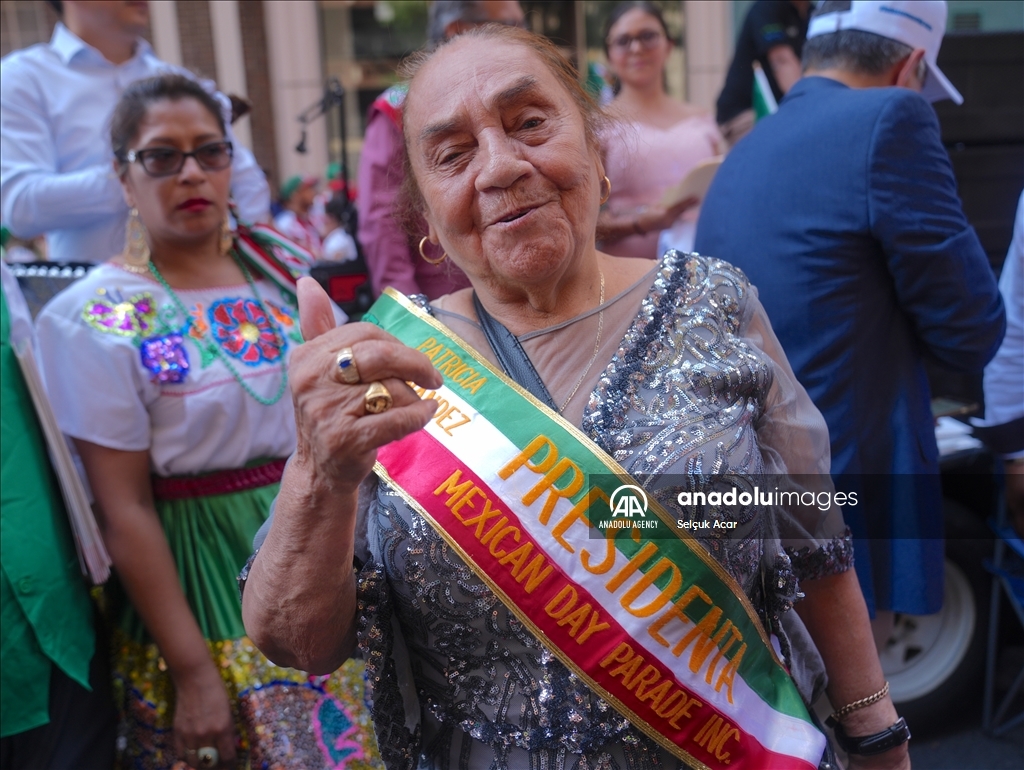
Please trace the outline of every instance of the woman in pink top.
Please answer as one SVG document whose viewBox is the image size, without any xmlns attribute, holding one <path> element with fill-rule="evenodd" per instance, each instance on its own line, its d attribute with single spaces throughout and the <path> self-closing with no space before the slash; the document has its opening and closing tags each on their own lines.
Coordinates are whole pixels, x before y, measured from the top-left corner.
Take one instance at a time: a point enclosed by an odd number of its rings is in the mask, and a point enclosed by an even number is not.
<svg viewBox="0 0 1024 770">
<path fill-rule="evenodd" d="M 666 189 L 682 180 L 698 162 L 722 153 L 725 144 L 710 112 L 675 100 L 664 90 L 664 70 L 672 45 L 661 11 L 650 2 L 633 2 L 617 5 L 609 18 L 604 50 L 621 87 L 609 110 L 615 122 L 604 137 L 606 171 L 612 190 L 599 218 L 598 233 L 603 251 L 618 256 L 657 258 L 659 233 L 682 218 L 696 220 L 697 199 L 689 199 L 667 209 L 658 203 Z"/>
</svg>

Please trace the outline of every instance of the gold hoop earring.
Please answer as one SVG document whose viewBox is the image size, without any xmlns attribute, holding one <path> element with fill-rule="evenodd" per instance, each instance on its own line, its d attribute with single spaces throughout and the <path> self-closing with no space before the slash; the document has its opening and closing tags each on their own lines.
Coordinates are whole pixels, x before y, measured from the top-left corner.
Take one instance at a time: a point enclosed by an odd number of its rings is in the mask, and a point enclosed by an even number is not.
<svg viewBox="0 0 1024 770">
<path fill-rule="evenodd" d="M 130 210 L 126 230 L 124 253 L 124 266 L 131 272 L 142 274 L 149 272 L 151 253 L 146 238 L 146 229 L 139 217 L 137 209 L 133 206 Z"/>
<path fill-rule="evenodd" d="M 447 259 L 447 255 L 444 251 L 439 259 L 430 259 L 425 253 L 425 246 L 428 241 L 428 235 L 421 238 L 419 245 L 419 254 L 428 264 L 435 265 L 439 265 Z"/>
<path fill-rule="evenodd" d="M 225 213 L 225 217 L 221 225 L 220 240 L 220 251 L 222 255 L 226 255 L 230 252 L 234 245 L 234 234 L 231 229 L 229 216 Z"/>
<path fill-rule="evenodd" d="M 605 182 L 607 185 L 607 193 L 602 195 L 600 199 L 600 204 L 602 205 L 606 203 L 610 198 L 611 193 L 612 189 L 612 184 L 610 180 L 606 174 L 602 179 L 602 188 Z"/>
</svg>

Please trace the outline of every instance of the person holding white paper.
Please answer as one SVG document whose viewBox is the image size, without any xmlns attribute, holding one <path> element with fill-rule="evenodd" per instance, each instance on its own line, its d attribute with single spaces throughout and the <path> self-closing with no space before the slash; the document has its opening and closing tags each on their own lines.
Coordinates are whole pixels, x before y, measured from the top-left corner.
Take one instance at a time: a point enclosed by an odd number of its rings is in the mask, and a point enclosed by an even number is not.
<svg viewBox="0 0 1024 770">
<path fill-rule="evenodd" d="M 665 66 L 673 44 L 660 10 L 650 2 L 631 2 L 618 5 L 609 18 L 604 47 L 620 88 L 608 111 L 617 120 L 603 136 L 605 168 L 612 187 L 598 220 L 598 234 L 603 250 L 611 255 L 655 259 L 665 253 L 658 248 L 659 233 L 683 218 L 689 238 L 676 239 L 672 246 L 687 248 L 695 228 L 699 195 L 666 201 L 665 192 L 682 181 L 699 163 L 724 152 L 725 143 L 710 113 L 670 97 L 664 89 Z"/>
<path fill-rule="evenodd" d="M 56 478 L 48 461 L 45 438 L 15 356 L 15 346 L 33 343 L 32 319 L 16 280 L 6 264 L 0 263 L 2 290 L 0 298 L 0 448 L 0 518 L 4 535 L 0 544 L 0 721 L 0 767 L 10 770 L 64 768 L 109 768 L 113 760 L 115 723 L 107 681 L 105 644 L 97 641 L 93 606 L 79 568 L 65 507 Z"/>
</svg>

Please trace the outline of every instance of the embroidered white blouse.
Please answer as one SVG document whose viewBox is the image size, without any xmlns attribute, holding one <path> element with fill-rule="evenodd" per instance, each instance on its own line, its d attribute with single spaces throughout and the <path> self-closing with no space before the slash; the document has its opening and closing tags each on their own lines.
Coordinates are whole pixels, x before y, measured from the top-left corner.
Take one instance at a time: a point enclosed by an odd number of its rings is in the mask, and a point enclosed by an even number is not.
<svg viewBox="0 0 1024 770">
<path fill-rule="evenodd" d="M 185 317 L 161 285 L 149 276 L 139 276 L 109 262 L 97 268 L 52 299 L 36 318 L 41 363 L 60 428 L 70 436 L 122 451 L 149 451 L 154 474 L 164 476 L 237 468 L 254 459 L 287 457 L 294 449 L 295 433 L 292 402 L 285 378 L 285 366 L 291 350 L 301 342 L 296 307 L 274 284 L 256 279 L 257 299 L 247 284 L 198 290 L 175 290 L 189 316 Z"/>
</svg>

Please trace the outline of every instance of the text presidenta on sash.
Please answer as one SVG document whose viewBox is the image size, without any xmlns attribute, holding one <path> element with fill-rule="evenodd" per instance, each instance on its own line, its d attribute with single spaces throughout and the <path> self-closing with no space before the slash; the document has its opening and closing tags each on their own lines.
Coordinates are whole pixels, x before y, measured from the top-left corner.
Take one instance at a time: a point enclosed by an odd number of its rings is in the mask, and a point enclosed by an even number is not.
<svg viewBox="0 0 1024 770">
<path fill-rule="evenodd" d="M 692 673 L 703 672 L 705 681 L 719 691 L 723 688 L 732 703 L 732 684 L 747 647 L 741 632 L 697 584 L 686 585 L 685 577 L 671 560 L 659 556 L 658 544 L 648 541 L 625 565 L 614 571 L 616 529 L 606 533 L 603 555 L 597 556 L 586 549 L 579 550 L 580 565 L 591 574 L 608 576 L 603 585 L 613 602 L 635 617 L 652 619 L 646 629 L 650 640 L 670 649 L 675 657 L 684 657 Z M 500 565 L 508 570 L 530 595 L 554 573 L 544 554 L 535 554 L 532 541 L 521 544 L 522 532 L 472 480 L 463 480 L 463 470 L 457 467 L 433 493 L 447 497 L 445 504 L 464 526 L 473 528 L 473 534 Z M 583 487 L 583 474 L 570 459 L 561 457 L 552 439 L 540 435 L 498 471 L 503 480 L 522 470 L 539 476 L 538 481 L 521 499 L 528 507 L 545 498 L 537 519 L 549 528 L 554 542 L 571 553 L 577 552 L 565 537 L 572 526 L 591 527 L 591 509 L 597 504 L 601 513 L 607 512 L 608 496 L 601 488 L 593 488 L 563 516 L 552 523 L 551 516 L 558 498 L 570 498 Z M 703 704 L 662 678 L 658 666 L 649 664 L 624 641 L 600 662 L 659 717 L 675 722 Z M 581 645 L 610 626 L 588 602 L 578 606 L 578 593 L 568 582 L 547 603 L 544 610 Z M 639 601 L 655 585 L 661 586 L 656 596 Z M 556 485 L 568 474 L 570 479 L 562 486 Z M 700 615 L 700 621 L 691 621 L 689 614 Z M 630 581 L 645 566 L 646 570 L 634 581 Z M 629 532 L 638 541 L 639 532 Z"/>
</svg>

